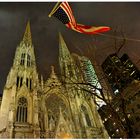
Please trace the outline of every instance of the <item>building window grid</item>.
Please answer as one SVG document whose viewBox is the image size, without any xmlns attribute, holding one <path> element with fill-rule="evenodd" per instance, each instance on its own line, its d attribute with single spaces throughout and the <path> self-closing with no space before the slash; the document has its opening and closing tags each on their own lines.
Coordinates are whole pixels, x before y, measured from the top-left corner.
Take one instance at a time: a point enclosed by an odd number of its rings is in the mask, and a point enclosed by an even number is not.
<svg viewBox="0 0 140 140">
<path fill-rule="evenodd" d="M 123 77 L 120 79 L 122 81 L 118 81 L 122 84 L 122 87 L 120 87 L 120 89 L 128 84 L 129 83 L 131 82 L 131 79 L 139 79 L 139 74 L 136 73 L 139 73 L 137 69 L 129 59 L 128 55 L 127 58 L 125 53 L 121 58 L 120 58 L 114 54 L 114 56 L 110 56 L 106 59 L 102 65 L 103 71 L 107 74 L 109 83 L 110 83 L 113 90 L 114 92 L 115 88 L 115 86 L 114 88 L 112 84 L 111 84 L 113 80 L 115 83 L 114 79 L 112 79 L 109 75 L 108 77 L 109 73 L 112 73 L 112 75 L 115 69 L 115 71 L 119 69 L 118 68 L 121 70 L 122 70 L 123 75 L 125 78 L 127 74 L 128 77 L 128 74 L 130 78 L 128 78 L 126 82 L 125 80 L 124 82 Z M 113 77 L 115 77 L 114 74 Z"/>
</svg>

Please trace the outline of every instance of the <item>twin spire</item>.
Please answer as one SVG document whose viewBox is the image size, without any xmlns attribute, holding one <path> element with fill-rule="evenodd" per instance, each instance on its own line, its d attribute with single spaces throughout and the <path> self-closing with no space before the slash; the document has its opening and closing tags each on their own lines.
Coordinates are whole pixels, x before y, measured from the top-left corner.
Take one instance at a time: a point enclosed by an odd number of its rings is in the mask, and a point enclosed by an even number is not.
<svg viewBox="0 0 140 140">
<path fill-rule="evenodd" d="M 25 32 L 23 37 L 23 41 L 28 44 L 31 45 L 32 45 L 32 41 L 31 32 L 30 26 L 30 22 L 29 20 L 26 26 Z"/>
<path fill-rule="evenodd" d="M 31 34 L 30 21 L 28 21 L 26 27 L 25 32 L 23 37 L 23 41 L 28 44 L 31 45 L 32 45 L 32 38 Z M 64 40 L 60 32 L 59 33 L 59 40 L 62 48 L 63 45 L 63 49 L 67 51 L 65 52 L 69 52 L 67 48 Z"/>
<path fill-rule="evenodd" d="M 59 54 L 64 60 L 67 56 L 70 57 L 71 55 L 64 40 L 61 33 L 59 31 Z"/>
</svg>

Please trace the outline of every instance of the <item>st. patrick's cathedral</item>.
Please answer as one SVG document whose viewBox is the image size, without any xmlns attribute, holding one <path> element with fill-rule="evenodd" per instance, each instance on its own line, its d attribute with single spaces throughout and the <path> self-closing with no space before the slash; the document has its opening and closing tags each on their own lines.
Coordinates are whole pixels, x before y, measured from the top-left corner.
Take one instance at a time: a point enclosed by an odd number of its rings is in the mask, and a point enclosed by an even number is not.
<svg viewBox="0 0 140 140">
<path fill-rule="evenodd" d="M 72 84 L 63 84 L 61 81 L 62 77 L 56 77 L 55 69 L 52 65 L 50 75 L 46 81 L 43 80 L 43 77 L 39 78 L 38 76 L 34 51 L 34 46 L 32 42 L 31 32 L 30 28 L 30 24 L 28 21 L 23 38 L 17 47 L 14 58 L 12 66 L 7 77 L 6 83 L 4 88 L 0 112 L 0 138 L 109 138 L 107 131 L 105 129 L 101 119 L 99 115 L 95 104 L 92 97 L 88 98 L 88 101 L 83 95 L 83 91 L 72 86 Z M 62 76 L 71 78 L 65 78 L 66 81 L 73 80 L 71 79 L 79 81 L 83 78 L 77 74 L 79 70 L 76 66 L 74 60 L 69 51 L 61 34 L 59 32 L 59 64 Z"/>
</svg>

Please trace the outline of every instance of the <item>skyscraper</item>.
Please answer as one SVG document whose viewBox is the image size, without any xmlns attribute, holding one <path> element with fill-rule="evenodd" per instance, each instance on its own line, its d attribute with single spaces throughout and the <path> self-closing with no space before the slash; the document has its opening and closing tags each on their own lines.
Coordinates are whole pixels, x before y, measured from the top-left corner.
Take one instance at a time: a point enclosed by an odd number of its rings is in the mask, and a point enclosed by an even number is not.
<svg viewBox="0 0 140 140">
<path fill-rule="evenodd" d="M 116 94 L 121 91 L 122 91 L 123 88 L 127 86 L 127 84 L 133 81 L 134 80 L 139 80 L 140 78 L 140 72 L 132 62 L 128 56 L 129 55 L 125 54 L 120 58 L 115 54 L 110 54 L 112 55 L 109 55 L 103 63 L 102 66 L 102 68 L 105 74 L 112 89 L 115 94 Z"/>
</svg>

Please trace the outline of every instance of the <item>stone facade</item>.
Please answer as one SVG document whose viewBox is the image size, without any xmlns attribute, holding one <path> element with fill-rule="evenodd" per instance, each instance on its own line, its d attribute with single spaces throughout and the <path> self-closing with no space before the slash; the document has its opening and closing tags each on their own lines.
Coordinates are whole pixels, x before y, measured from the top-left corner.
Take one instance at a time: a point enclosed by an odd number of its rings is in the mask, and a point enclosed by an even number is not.
<svg viewBox="0 0 140 140">
<path fill-rule="evenodd" d="M 33 46 L 30 28 L 30 23 L 28 22 L 23 38 L 23 39 L 17 47 L 13 64 L 7 77 L 7 80 L 4 88 L 3 95 L 0 112 L 0 138 L 108 138 L 108 134 L 105 129 L 97 110 L 96 106 L 93 101 L 92 97 L 87 100 L 83 95 L 83 91 L 70 84 L 70 81 L 76 82 L 82 80 L 82 76 L 80 77 L 76 74 L 78 70 L 65 43 L 60 33 L 59 36 L 59 62 L 61 73 L 61 77 L 57 77 L 54 70 L 54 67 L 52 66 L 51 74 L 47 81 L 43 81 L 43 76 L 40 80 L 38 77 L 34 52 L 34 46 Z M 64 80 L 66 84 L 64 84 Z"/>
</svg>

